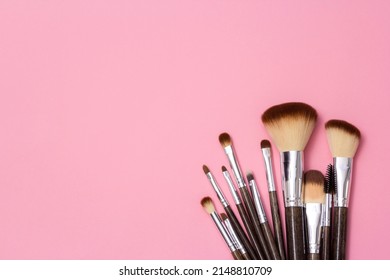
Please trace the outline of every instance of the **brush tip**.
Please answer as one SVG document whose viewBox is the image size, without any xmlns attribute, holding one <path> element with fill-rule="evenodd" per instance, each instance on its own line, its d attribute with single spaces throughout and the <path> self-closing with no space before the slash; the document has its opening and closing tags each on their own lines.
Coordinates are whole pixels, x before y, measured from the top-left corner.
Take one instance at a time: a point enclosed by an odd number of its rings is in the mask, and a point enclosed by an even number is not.
<svg viewBox="0 0 390 280">
<path fill-rule="evenodd" d="M 317 113 L 315 109 L 309 105 L 305 103 L 299 102 L 287 102 L 289 103 L 284 103 L 277 105 L 271 107 L 264 112 L 262 116 L 262 122 L 266 124 L 266 123 L 273 122 L 276 120 L 287 117 L 294 116 L 303 116 L 311 118 L 315 120 L 317 119 Z"/>
<path fill-rule="evenodd" d="M 227 220 L 228 218 L 228 217 L 225 213 L 221 213 L 220 215 L 223 221 Z"/>
<path fill-rule="evenodd" d="M 228 169 L 224 166 L 222 166 L 221 170 L 222 168 L 222 172 L 226 172 L 227 170 Z"/>
<path fill-rule="evenodd" d="M 337 120 L 333 119 L 333 120 L 328 121 L 325 125 L 329 146 L 333 157 L 342 157 L 353 158 L 356 152 L 360 142 L 361 134 L 358 128 L 351 124 L 343 120 Z"/>
<path fill-rule="evenodd" d="M 263 139 L 265 140 L 262 140 L 260 144 L 261 148 L 261 149 L 270 148 L 271 148 L 271 144 L 269 140 Z"/>
<path fill-rule="evenodd" d="M 249 173 L 248 171 L 246 177 L 247 175 L 247 178 L 248 182 L 254 180 L 254 178 L 253 173 L 249 171 Z"/>
<path fill-rule="evenodd" d="M 325 127 L 327 130 L 330 129 L 338 129 L 350 134 L 360 139 L 361 135 L 360 130 L 356 127 L 350 123 L 347 122 L 343 120 L 338 120 L 334 119 L 327 122 L 326 121 Z"/>
<path fill-rule="evenodd" d="M 209 168 L 205 165 L 203 165 L 203 170 L 205 174 L 211 173 L 210 172 Z"/>
<path fill-rule="evenodd" d="M 209 214 L 213 213 L 215 210 L 215 209 L 212 199 L 209 197 L 205 197 L 201 200 L 201 204 L 205 211 Z"/>
<path fill-rule="evenodd" d="M 307 203 L 324 203 L 325 201 L 324 182 L 324 178 L 323 174 L 319 171 L 315 170 L 308 170 L 304 175 L 304 202 Z"/>
<path fill-rule="evenodd" d="M 230 145 L 231 145 L 231 138 L 229 134 L 225 132 L 219 135 L 219 141 L 220 143 L 224 148 Z"/>
<path fill-rule="evenodd" d="M 328 164 L 325 177 L 325 184 L 324 189 L 325 193 L 333 193 L 335 190 L 335 178 L 333 166 L 332 164 Z"/>
</svg>

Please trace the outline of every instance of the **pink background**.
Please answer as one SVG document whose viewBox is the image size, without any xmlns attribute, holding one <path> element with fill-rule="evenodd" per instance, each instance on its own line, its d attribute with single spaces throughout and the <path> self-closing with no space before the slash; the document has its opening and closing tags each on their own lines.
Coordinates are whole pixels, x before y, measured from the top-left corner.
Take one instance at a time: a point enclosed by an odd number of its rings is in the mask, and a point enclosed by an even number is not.
<svg viewBox="0 0 390 280">
<path fill-rule="evenodd" d="M 260 122 L 260 115 L 270 106 L 289 101 L 303 101 L 315 107 L 319 114 L 318 125 L 306 150 L 306 168 L 323 170 L 331 160 L 323 126 L 329 118 L 343 118 L 359 127 L 363 137 L 355 162 L 350 213 L 349 259 L 390 259 L 389 188 L 387 180 L 390 136 L 388 127 L 390 83 L 390 2 L 385 1 L 258 1 L 209 0 L 177 1 L 0 1 L 0 259 L 230 259 L 230 254 L 209 217 L 203 211 L 199 202 L 205 194 L 216 198 L 202 170 L 202 165 L 207 163 L 228 195 L 219 167 L 228 163 L 218 141 L 218 135 L 226 130 L 232 136 L 243 170 L 253 169 L 266 202 L 265 175 L 258 142 L 268 136 Z M 275 173 L 279 175 L 278 156 L 275 150 Z"/>
</svg>

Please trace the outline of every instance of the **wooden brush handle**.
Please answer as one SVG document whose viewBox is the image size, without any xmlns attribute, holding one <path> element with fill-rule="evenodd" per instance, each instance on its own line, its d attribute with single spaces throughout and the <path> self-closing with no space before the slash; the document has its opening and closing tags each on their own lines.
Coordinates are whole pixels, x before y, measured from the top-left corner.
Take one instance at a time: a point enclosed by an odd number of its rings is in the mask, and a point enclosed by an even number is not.
<svg viewBox="0 0 390 280">
<path fill-rule="evenodd" d="M 268 222 L 264 222 L 266 223 L 262 223 L 261 226 L 264 236 L 266 240 L 267 245 L 271 255 L 271 259 L 275 260 L 279 260 L 281 259 L 278 248 L 276 245 L 275 241 Z"/>
<path fill-rule="evenodd" d="M 243 260 L 241 253 L 237 250 L 233 251 L 232 250 L 232 255 L 234 259 L 235 260 Z"/>
<path fill-rule="evenodd" d="M 286 224 L 287 238 L 288 258 L 291 260 L 302 260 L 306 259 L 305 256 L 305 249 L 304 232 L 303 207 L 285 207 Z"/>
<path fill-rule="evenodd" d="M 241 253 L 242 259 L 245 260 L 252 260 L 248 254 L 249 253 Z"/>
<path fill-rule="evenodd" d="M 263 234 L 260 226 L 260 222 L 251 197 L 246 187 L 241 187 L 243 188 L 240 188 L 241 195 L 247 210 L 252 223 L 253 223 L 257 238 L 261 247 L 262 251 L 264 254 L 266 260 L 272 259 L 269 251 L 267 245 L 266 241 Z"/>
<path fill-rule="evenodd" d="M 256 256 L 254 259 L 258 259 L 263 260 L 264 256 L 262 252 L 259 244 L 257 240 L 256 234 L 253 227 L 252 223 L 251 223 L 244 207 L 242 204 L 236 204 L 239 213 L 247 232 L 253 246 L 255 250 Z"/>
<path fill-rule="evenodd" d="M 307 255 L 307 259 L 310 260 L 320 260 L 320 254 L 314 253 L 308 253 Z"/>
<path fill-rule="evenodd" d="M 333 216 L 334 222 L 333 231 L 332 238 L 333 236 L 332 243 L 332 259 L 337 260 L 345 260 L 346 258 L 346 245 L 347 223 L 347 208 L 345 207 L 334 207 L 334 218 Z"/>
<path fill-rule="evenodd" d="M 322 234 L 321 253 L 321 259 L 324 260 L 329 260 L 330 258 L 330 254 L 331 236 L 331 231 L 329 226 L 325 226 L 327 227 L 322 227 Z"/>
<path fill-rule="evenodd" d="M 280 218 L 280 214 L 277 196 L 276 191 L 271 191 L 273 192 L 269 192 L 270 203 L 272 216 L 273 225 L 275 237 L 275 241 L 276 245 L 278 248 L 279 254 L 281 259 L 284 260 L 286 259 L 285 254 L 284 239 L 283 235 L 281 219 Z"/>
<path fill-rule="evenodd" d="M 245 233 L 236 217 L 230 206 L 228 205 L 225 209 L 227 216 L 228 216 L 233 228 L 237 234 L 245 249 L 248 253 L 251 259 L 256 259 L 256 254 L 253 248 L 253 247 Z"/>
</svg>

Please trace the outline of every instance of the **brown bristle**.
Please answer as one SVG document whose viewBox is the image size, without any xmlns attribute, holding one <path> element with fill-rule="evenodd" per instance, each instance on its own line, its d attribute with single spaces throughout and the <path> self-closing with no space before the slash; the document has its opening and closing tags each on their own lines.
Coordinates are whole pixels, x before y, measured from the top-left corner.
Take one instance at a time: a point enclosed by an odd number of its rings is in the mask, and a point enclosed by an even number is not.
<svg viewBox="0 0 390 280">
<path fill-rule="evenodd" d="M 222 172 L 226 172 L 227 170 L 228 169 L 224 166 L 222 166 Z"/>
<path fill-rule="evenodd" d="M 274 106 L 265 111 L 262 117 L 262 121 L 266 129 L 275 143 L 280 152 L 289 151 L 303 151 L 313 131 L 317 118 L 317 111 L 312 107 L 304 103 L 294 102 L 290 103 L 286 103 Z"/>
<path fill-rule="evenodd" d="M 224 148 L 230 145 L 231 145 L 231 138 L 229 134 L 225 132 L 225 133 L 220 134 L 219 137 L 219 141 Z"/>
<path fill-rule="evenodd" d="M 361 135 L 359 129 L 353 125 L 345 121 L 341 120 L 329 120 L 325 125 L 329 146 L 333 157 L 345 157 L 352 158 L 355 154 L 359 145 Z"/>
<path fill-rule="evenodd" d="M 271 148 L 271 144 L 270 141 L 269 141 L 265 139 L 263 140 L 262 140 L 260 144 L 261 148 L 261 149 L 270 148 Z"/>
<path fill-rule="evenodd" d="M 307 203 L 325 203 L 324 180 L 324 176 L 320 171 L 314 170 L 308 170 L 304 175 L 304 202 Z"/>
<path fill-rule="evenodd" d="M 215 209 L 212 199 L 209 197 L 205 197 L 201 200 L 201 204 L 205 211 L 209 214 L 213 213 L 215 210 Z"/>
<path fill-rule="evenodd" d="M 203 170 L 205 174 L 211 173 L 210 172 L 209 168 L 205 165 L 203 165 Z"/>
<path fill-rule="evenodd" d="M 248 182 L 254 180 L 254 177 L 252 172 L 247 172 L 247 178 Z"/>
<path fill-rule="evenodd" d="M 223 221 L 224 219 L 224 222 L 227 218 L 228 220 L 228 216 L 224 213 L 221 213 L 220 215 Z"/>
</svg>

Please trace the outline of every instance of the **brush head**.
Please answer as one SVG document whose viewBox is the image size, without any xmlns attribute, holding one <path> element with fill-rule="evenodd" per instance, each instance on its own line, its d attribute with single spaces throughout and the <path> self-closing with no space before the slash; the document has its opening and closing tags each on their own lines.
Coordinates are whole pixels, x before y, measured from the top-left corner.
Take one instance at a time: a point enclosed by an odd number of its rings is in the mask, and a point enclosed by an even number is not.
<svg viewBox="0 0 390 280">
<path fill-rule="evenodd" d="M 324 192 L 327 193 L 333 193 L 335 190 L 335 176 L 333 166 L 332 164 L 329 164 L 327 167 L 325 179 Z"/>
<path fill-rule="evenodd" d="M 262 140 L 260 144 L 261 148 L 261 149 L 270 148 L 271 148 L 271 144 L 270 141 L 269 141 L 265 139 L 263 140 Z"/>
<path fill-rule="evenodd" d="M 209 168 L 205 165 L 203 165 L 203 170 L 205 174 L 211 173 L 210 172 Z"/>
<path fill-rule="evenodd" d="M 330 148 L 333 157 L 342 157 L 353 158 L 359 145 L 361 135 L 359 129 L 347 122 L 342 120 L 329 120 L 325 125 L 328 141 Z"/>
<path fill-rule="evenodd" d="M 205 211 L 209 214 L 213 213 L 214 211 L 215 213 L 215 209 L 212 199 L 209 197 L 205 197 L 201 200 L 201 204 Z"/>
<path fill-rule="evenodd" d="M 221 213 L 220 215 L 223 221 L 227 220 L 228 218 L 228 217 L 225 213 Z"/>
<path fill-rule="evenodd" d="M 266 129 L 275 143 L 280 152 L 291 151 L 303 151 L 313 131 L 317 118 L 317 113 L 315 109 L 304 103 L 293 102 L 289 103 L 286 103 L 274 106 L 265 111 L 262 116 L 262 121 Z"/>
<path fill-rule="evenodd" d="M 247 172 L 247 178 L 248 182 L 254 180 L 254 177 L 252 172 Z"/>
<path fill-rule="evenodd" d="M 304 202 L 307 203 L 325 203 L 324 181 L 324 177 L 322 173 L 320 171 L 314 170 L 308 170 L 304 175 Z"/>
<path fill-rule="evenodd" d="M 231 138 L 229 134 L 225 132 L 219 135 L 219 141 L 223 148 L 227 147 L 227 146 L 231 145 Z"/>
<path fill-rule="evenodd" d="M 227 170 L 228 169 L 224 166 L 222 166 L 222 172 L 226 172 Z"/>
</svg>

